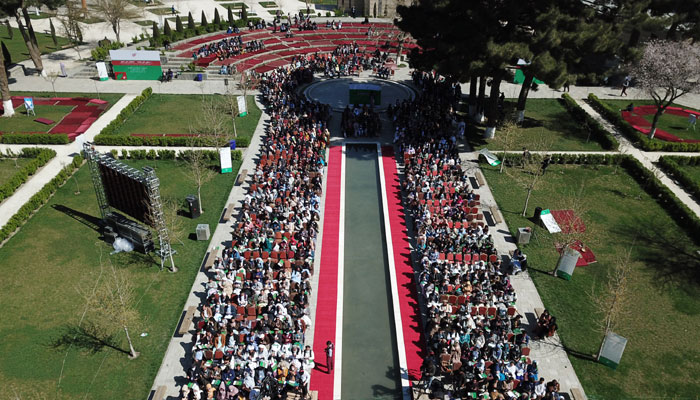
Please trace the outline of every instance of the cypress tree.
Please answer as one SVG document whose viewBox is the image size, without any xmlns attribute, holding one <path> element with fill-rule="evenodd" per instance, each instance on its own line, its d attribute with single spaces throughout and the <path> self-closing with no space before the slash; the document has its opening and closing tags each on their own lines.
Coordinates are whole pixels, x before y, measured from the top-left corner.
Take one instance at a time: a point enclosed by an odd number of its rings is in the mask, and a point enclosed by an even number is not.
<svg viewBox="0 0 700 400">
<path fill-rule="evenodd" d="M 206 19 L 206 17 L 204 11 L 202 11 L 201 16 L 201 26 L 206 27 L 207 27 L 208 23 Z"/>
<path fill-rule="evenodd" d="M 155 43 L 157 43 L 157 41 L 160 37 L 160 30 L 159 30 L 156 22 L 154 21 L 153 20 L 152 27 L 152 32 L 153 30 L 152 36 L 154 40 Z"/>
<path fill-rule="evenodd" d="M 4 60 L 5 68 L 8 68 L 11 63 L 12 65 L 11 55 L 9 51 L 4 42 L 1 42 L 1 49 L 3 56 Z"/>
<path fill-rule="evenodd" d="M 176 18 L 176 31 L 179 33 L 183 33 L 184 29 L 183 30 L 183 25 L 181 19 L 179 15 L 177 15 Z"/>
<path fill-rule="evenodd" d="M 242 5 L 241 14 L 241 19 L 242 19 L 247 22 L 248 18 L 247 8 L 245 4 Z"/>
<path fill-rule="evenodd" d="M 228 14 L 228 20 L 229 24 L 234 24 L 234 19 L 232 10 L 230 6 L 230 4 L 227 8 Z"/>
<path fill-rule="evenodd" d="M 55 48 L 58 48 L 58 42 L 57 40 L 55 28 L 53 24 L 52 19 L 49 19 L 50 23 L 50 31 L 53 43 Z"/>
<path fill-rule="evenodd" d="M 163 27 L 163 32 L 165 36 L 170 37 L 172 36 L 172 32 L 167 19 L 165 19 L 164 28 Z"/>
<path fill-rule="evenodd" d="M 214 20 L 214 25 L 218 27 L 221 23 L 220 16 L 218 10 L 219 9 L 215 9 Z"/>
<path fill-rule="evenodd" d="M 189 12 L 188 15 L 188 29 L 193 30 L 195 30 L 195 23 L 192 16 L 191 12 Z"/>
</svg>

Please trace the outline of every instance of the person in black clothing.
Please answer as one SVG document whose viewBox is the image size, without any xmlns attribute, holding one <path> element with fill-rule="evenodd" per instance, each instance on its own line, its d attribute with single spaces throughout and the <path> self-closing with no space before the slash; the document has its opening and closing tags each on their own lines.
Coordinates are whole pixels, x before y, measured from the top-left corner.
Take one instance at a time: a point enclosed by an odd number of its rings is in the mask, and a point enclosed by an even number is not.
<svg viewBox="0 0 700 400">
<path fill-rule="evenodd" d="M 545 156 L 542 162 L 541 169 L 541 175 L 544 175 L 546 171 L 546 170 L 551 162 L 551 157 L 552 156 L 548 155 L 546 156 Z"/>
</svg>

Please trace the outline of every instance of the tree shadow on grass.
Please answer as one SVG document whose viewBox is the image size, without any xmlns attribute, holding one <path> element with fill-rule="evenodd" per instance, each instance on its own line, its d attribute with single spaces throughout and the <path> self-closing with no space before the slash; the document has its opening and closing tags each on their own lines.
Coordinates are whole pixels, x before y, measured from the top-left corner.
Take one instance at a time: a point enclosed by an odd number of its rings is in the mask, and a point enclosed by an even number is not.
<svg viewBox="0 0 700 400">
<path fill-rule="evenodd" d="M 89 323 L 84 323 L 80 326 L 65 325 L 59 333 L 59 336 L 47 345 L 55 350 L 65 350 L 72 346 L 89 352 L 94 354 L 99 352 L 106 348 L 118 351 L 125 354 L 129 354 L 129 351 L 123 349 L 117 345 L 113 335 L 108 335 L 101 334 L 95 326 Z"/>
<path fill-rule="evenodd" d="M 655 271 L 655 278 L 663 285 L 672 285 L 683 288 L 690 284 L 696 287 L 700 286 L 700 255 L 696 246 L 689 241 L 679 240 L 685 233 L 678 225 L 672 224 L 665 226 L 661 224 L 655 224 L 648 220 L 644 220 L 639 217 L 634 217 L 613 228 L 614 233 L 622 237 L 626 237 L 634 243 L 634 249 L 638 259 L 650 267 Z"/>
</svg>

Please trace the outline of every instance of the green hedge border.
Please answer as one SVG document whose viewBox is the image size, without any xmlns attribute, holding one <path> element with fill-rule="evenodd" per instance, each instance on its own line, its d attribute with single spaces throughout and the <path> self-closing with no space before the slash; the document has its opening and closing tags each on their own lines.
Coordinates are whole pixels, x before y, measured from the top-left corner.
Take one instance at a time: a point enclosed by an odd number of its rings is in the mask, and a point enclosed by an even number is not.
<svg viewBox="0 0 700 400">
<path fill-rule="evenodd" d="M 689 208 L 649 170 L 632 156 L 620 154 L 563 154 L 553 153 L 551 162 L 561 164 L 620 165 L 638 182 L 643 189 L 663 207 L 666 211 L 687 233 L 696 244 L 700 244 L 700 218 Z M 519 166 L 522 154 L 508 154 L 507 161 Z M 540 162 L 543 156 L 539 154 L 533 154 L 530 162 Z M 480 162 L 485 162 L 483 157 L 479 157 Z"/>
<path fill-rule="evenodd" d="M 635 129 L 626 121 L 622 117 L 620 111 L 605 103 L 592 93 L 589 93 L 588 99 L 593 108 L 611 123 L 623 134 L 636 145 L 646 151 L 663 151 L 686 152 L 695 152 L 700 151 L 700 143 L 668 142 L 657 139 L 650 139 L 643 133 Z"/>
<path fill-rule="evenodd" d="M 661 156 L 658 161 L 658 165 L 673 179 L 677 180 L 691 195 L 697 199 L 700 199 L 700 184 L 693 180 L 693 178 L 680 168 L 683 165 L 696 165 L 700 164 L 700 157 L 670 156 Z"/>
<path fill-rule="evenodd" d="M 31 134 L 11 133 L 0 135 L 0 143 L 7 144 L 68 144 L 70 141 L 67 134 L 63 133 L 59 134 L 50 134 L 46 133 L 40 134 Z"/>
<path fill-rule="evenodd" d="M 101 130 L 99 134 L 95 136 L 94 143 L 98 145 L 115 146 L 154 146 L 177 147 L 186 147 L 194 145 L 202 147 L 224 145 L 224 143 L 217 143 L 212 138 L 204 137 L 199 137 L 195 139 L 193 144 L 192 137 L 151 136 L 145 137 L 115 134 L 118 128 L 144 103 L 152 96 L 153 92 L 152 88 L 148 87 L 142 91 L 140 95 L 135 98 L 119 113 L 117 117 Z M 235 138 L 237 147 L 249 147 L 251 138 Z"/>
<path fill-rule="evenodd" d="M 57 189 L 65 183 L 75 171 L 78 168 L 83 164 L 83 158 L 78 154 L 69 165 L 64 168 L 50 181 L 24 204 L 8 221 L 0 230 L 0 244 L 3 243 L 19 229 L 33 214 L 37 210 L 50 199 Z"/>
<path fill-rule="evenodd" d="M 18 171 L 6 182 L 0 185 L 0 202 L 13 195 L 16 190 L 29 179 L 29 176 L 33 175 L 36 171 L 47 163 L 56 156 L 56 152 L 54 150 L 43 148 L 23 148 L 20 154 L 17 155 L 18 158 L 33 158 L 30 162 Z M 7 158 L 12 156 L 10 153 Z"/>
<path fill-rule="evenodd" d="M 144 150 L 140 149 L 134 150 L 130 150 L 122 149 L 120 154 L 117 150 L 110 150 L 115 159 L 150 160 L 188 160 L 191 154 L 196 151 L 205 154 L 205 158 L 210 161 L 219 161 L 219 152 L 212 150 L 188 150 L 182 151 L 178 154 L 175 150 L 154 150 L 156 149 Z M 242 150 L 234 150 L 232 153 L 232 160 L 242 160 Z"/>
<path fill-rule="evenodd" d="M 612 134 L 580 107 L 577 103 L 568 93 L 564 93 L 561 97 L 564 105 L 572 116 L 583 125 L 586 129 L 590 130 L 592 137 L 599 142 L 604 149 L 616 151 L 619 147 L 619 143 Z"/>
</svg>

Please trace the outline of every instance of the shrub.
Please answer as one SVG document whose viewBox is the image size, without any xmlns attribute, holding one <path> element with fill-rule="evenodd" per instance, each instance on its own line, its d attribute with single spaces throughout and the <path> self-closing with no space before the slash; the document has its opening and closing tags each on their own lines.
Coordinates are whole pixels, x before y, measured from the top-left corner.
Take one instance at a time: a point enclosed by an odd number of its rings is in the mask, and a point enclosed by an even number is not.
<svg viewBox="0 0 700 400">
<path fill-rule="evenodd" d="M 193 141 L 191 137 L 155 136 L 148 136 L 144 137 L 101 133 L 94 138 L 94 143 L 99 145 L 116 146 L 157 146 L 180 147 L 186 147 L 191 146 Z M 194 140 L 194 145 L 200 147 L 209 147 L 217 145 L 212 138 L 206 137 L 199 137 Z M 250 144 L 250 138 L 236 138 L 237 147 L 248 147 Z M 226 143 L 219 143 L 220 146 Z"/>
<path fill-rule="evenodd" d="M 117 115 L 117 117 L 101 130 L 100 134 L 95 137 L 97 138 L 103 135 L 112 135 L 120 125 L 130 117 L 152 94 L 152 88 L 148 87 L 149 88 L 144 89 L 141 94 L 135 98 Z"/>
<path fill-rule="evenodd" d="M 602 126 L 577 104 L 575 100 L 567 93 L 562 94 L 562 103 L 572 116 L 579 122 L 589 131 L 592 138 L 599 142 L 604 149 L 609 150 L 617 150 L 619 147 L 619 143 L 611 133 Z"/>
<path fill-rule="evenodd" d="M 50 181 L 24 204 L 8 221 L 0 230 L 0 243 L 5 241 L 8 238 L 30 218 L 34 212 L 47 202 L 59 187 L 64 184 L 77 168 L 81 166 L 83 162 L 83 158 L 79 155 L 74 157 L 72 163 L 64 168 Z"/>
<path fill-rule="evenodd" d="M 682 165 L 697 165 L 698 160 L 700 157 L 686 157 L 682 156 L 678 157 L 668 156 L 661 156 L 658 161 L 658 165 L 673 179 L 677 180 L 688 192 L 690 194 L 697 199 L 700 198 L 700 185 L 688 174 L 679 167 Z"/>
<path fill-rule="evenodd" d="M 68 144 L 70 141 L 67 134 L 31 134 L 11 133 L 9 134 L 4 134 L 0 137 L 0 141 L 5 144 Z"/>
<path fill-rule="evenodd" d="M 24 148 L 18 157 L 25 158 L 33 158 L 29 163 L 20 169 L 11 177 L 7 181 L 0 185 L 0 202 L 9 197 L 14 193 L 16 189 L 28 180 L 29 176 L 33 175 L 36 171 L 50 161 L 56 154 L 55 150 L 40 148 Z"/>
</svg>

